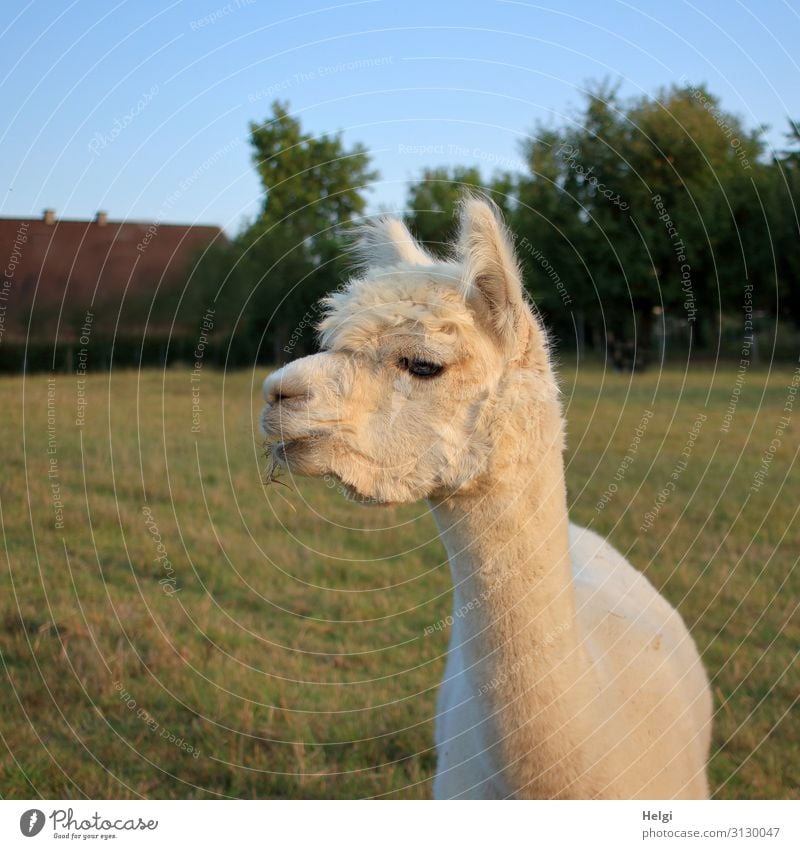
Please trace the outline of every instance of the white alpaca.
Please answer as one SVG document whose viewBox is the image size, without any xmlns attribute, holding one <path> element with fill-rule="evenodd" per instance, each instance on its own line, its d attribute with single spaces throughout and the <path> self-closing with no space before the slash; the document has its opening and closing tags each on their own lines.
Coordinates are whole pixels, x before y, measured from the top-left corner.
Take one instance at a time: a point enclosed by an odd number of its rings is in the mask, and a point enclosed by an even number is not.
<svg viewBox="0 0 800 849">
<path fill-rule="evenodd" d="M 704 798 L 708 793 L 705 769 L 710 742 L 711 696 L 694 642 L 678 614 L 623 557 L 595 533 L 568 524 L 564 476 L 562 414 L 543 330 L 527 305 L 510 239 L 489 204 L 468 197 L 462 207 L 460 240 L 453 261 L 435 261 L 415 243 L 402 223 L 387 217 L 364 229 L 360 243 L 365 272 L 328 299 L 321 330 L 322 353 L 292 362 L 265 380 L 263 424 L 275 461 L 297 474 L 337 476 L 352 496 L 384 503 L 428 499 L 449 557 L 454 586 L 454 617 L 446 669 L 438 700 L 436 731 L 438 765 L 433 794 L 438 798 Z"/>
</svg>

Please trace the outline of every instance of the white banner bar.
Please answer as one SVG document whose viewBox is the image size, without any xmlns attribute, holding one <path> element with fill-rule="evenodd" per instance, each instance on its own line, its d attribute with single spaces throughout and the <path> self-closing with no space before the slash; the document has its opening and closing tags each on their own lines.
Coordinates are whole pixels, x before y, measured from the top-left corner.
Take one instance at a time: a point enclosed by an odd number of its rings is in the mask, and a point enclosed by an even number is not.
<svg viewBox="0 0 800 849">
<path fill-rule="evenodd" d="M 217 849 L 238 849 L 252 846 L 392 849 L 435 847 L 497 849 L 514 846 L 614 849 L 637 846 L 672 847 L 800 847 L 800 801 L 731 801 L 662 803 L 620 802 L 484 802 L 348 801 L 0 801 L 0 846 L 13 847 L 74 843 L 158 847 L 213 847 Z"/>
</svg>

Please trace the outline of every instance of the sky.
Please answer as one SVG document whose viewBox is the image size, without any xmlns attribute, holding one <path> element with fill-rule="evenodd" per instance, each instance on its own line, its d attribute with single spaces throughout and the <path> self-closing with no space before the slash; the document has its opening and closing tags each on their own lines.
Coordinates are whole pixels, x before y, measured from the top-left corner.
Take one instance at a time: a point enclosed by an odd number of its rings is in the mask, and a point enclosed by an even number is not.
<svg viewBox="0 0 800 849">
<path fill-rule="evenodd" d="M 407 184 L 431 165 L 477 165 L 485 172 L 520 169 L 520 143 L 541 123 L 559 125 L 575 119 L 587 86 L 604 79 L 619 83 L 621 96 L 655 95 L 660 87 L 681 81 L 705 85 L 749 127 L 767 125 L 766 140 L 781 150 L 789 116 L 800 119 L 800 2 L 793 0 L 630 2 L 571 0 L 565 2 L 370 0 L 355 2 L 239 0 L 166 1 L 146 0 L 2 0 L 0 82 L 2 169 L 0 216 L 39 216 L 44 208 L 54 208 L 60 218 L 90 218 L 101 208 L 112 219 L 218 224 L 232 235 L 259 212 L 263 192 L 251 161 L 247 125 L 267 119 L 273 99 L 285 99 L 308 133 L 342 132 L 346 144 L 364 143 L 381 175 L 369 191 L 369 210 L 402 210 Z"/>
</svg>

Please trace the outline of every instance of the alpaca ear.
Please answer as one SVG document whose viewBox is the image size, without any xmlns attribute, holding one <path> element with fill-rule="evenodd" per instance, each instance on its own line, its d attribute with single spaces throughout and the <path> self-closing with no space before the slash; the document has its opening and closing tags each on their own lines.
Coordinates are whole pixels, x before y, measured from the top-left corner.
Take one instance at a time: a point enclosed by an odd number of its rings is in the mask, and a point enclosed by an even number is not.
<svg viewBox="0 0 800 849">
<path fill-rule="evenodd" d="M 475 302 L 478 310 L 506 353 L 512 355 L 527 343 L 530 331 L 533 327 L 531 314 L 524 300 L 520 270 L 510 238 L 496 208 L 488 200 L 468 195 L 461 203 L 460 228 L 458 254 L 466 269 L 467 296 Z"/>
<path fill-rule="evenodd" d="M 401 220 L 388 216 L 383 216 L 357 227 L 354 250 L 361 264 L 366 267 L 385 267 L 405 263 L 420 265 L 430 265 L 434 260 L 415 240 L 406 226 Z"/>
</svg>

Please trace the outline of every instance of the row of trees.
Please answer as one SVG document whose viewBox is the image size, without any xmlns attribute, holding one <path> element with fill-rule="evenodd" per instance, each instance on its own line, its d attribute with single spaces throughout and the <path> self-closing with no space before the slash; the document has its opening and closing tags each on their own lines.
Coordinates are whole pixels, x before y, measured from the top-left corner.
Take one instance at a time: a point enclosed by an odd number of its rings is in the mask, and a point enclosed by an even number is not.
<svg viewBox="0 0 800 849">
<path fill-rule="evenodd" d="M 685 350 L 718 353 L 727 326 L 737 349 L 749 331 L 781 322 L 800 328 L 800 253 L 798 249 L 800 194 L 800 130 L 791 123 L 786 152 L 767 154 L 761 129 L 749 131 L 736 116 L 726 112 L 705 87 L 674 86 L 651 98 L 623 100 L 615 88 L 605 85 L 594 88 L 573 120 L 559 127 L 537 125 L 521 149 L 525 172 L 484 175 L 476 168 L 429 167 L 409 189 L 405 216 L 413 232 L 434 252 L 443 250 L 454 234 L 456 203 L 465 189 L 480 189 L 492 196 L 509 221 L 531 294 L 563 351 L 579 348 L 607 354 L 621 367 L 641 368 L 672 335 Z M 250 127 L 254 161 L 265 190 L 262 211 L 230 244 L 198 257 L 180 310 L 189 324 L 213 304 L 217 311 L 215 337 L 226 362 L 283 361 L 314 349 L 315 302 L 347 277 L 347 226 L 364 216 L 370 184 L 378 178 L 362 145 L 347 146 L 341 135 L 312 136 L 304 131 L 285 103 L 274 103 L 270 120 Z"/>
</svg>

